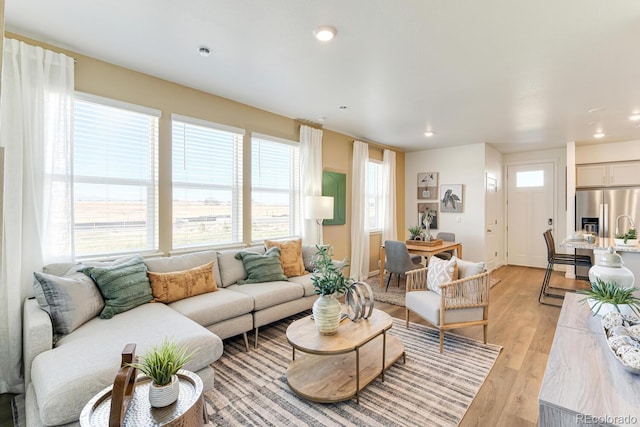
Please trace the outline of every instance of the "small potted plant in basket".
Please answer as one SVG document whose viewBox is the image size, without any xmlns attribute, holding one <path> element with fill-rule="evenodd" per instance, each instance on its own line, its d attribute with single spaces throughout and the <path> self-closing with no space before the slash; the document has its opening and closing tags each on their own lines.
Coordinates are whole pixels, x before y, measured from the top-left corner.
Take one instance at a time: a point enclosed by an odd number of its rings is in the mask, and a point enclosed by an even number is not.
<svg viewBox="0 0 640 427">
<path fill-rule="evenodd" d="M 159 408 L 167 406 L 173 403 L 177 400 L 179 393 L 179 381 L 177 373 L 190 359 L 194 353 L 189 353 L 186 347 L 179 348 L 176 342 L 165 338 L 161 345 L 151 347 L 149 351 L 143 355 L 138 357 L 137 361 L 129 365 L 136 368 L 151 379 L 151 384 L 149 390 L 149 399 L 151 406 Z"/>
<path fill-rule="evenodd" d="M 410 240 L 414 240 L 420 235 L 422 231 L 422 227 L 419 225 L 414 225 L 407 228 L 410 234 Z"/>
<path fill-rule="evenodd" d="M 614 282 L 604 282 L 598 277 L 595 282 L 591 282 L 591 290 L 578 290 L 577 293 L 587 296 L 581 301 L 586 301 L 589 305 L 594 315 L 603 315 L 611 311 L 616 311 L 623 314 L 640 316 L 640 299 L 633 294 L 640 289 L 635 287 L 627 288 L 621 288 Z"/>
<path fill-rule="evenodd" d="M 314 292 L 320 296 L 314 303 L 312 309 L 315 323 L 318 330 L 321 335 L 332 335 L 336 333 L 339 325 L 341 309 L 340 304 L 334 296 L 343 294 L 353 285 L 353 280 L 343 276 L 343 270 L 348 264 L 346 259 L 341 263 L 334 262 L 332 258 L 333 253 L 331 248 L 326 246 L 317 246 L 318 252 L 314 257 L 315 267 L 312 277 L 312 282 L 314 286 Z"/>
</svg>

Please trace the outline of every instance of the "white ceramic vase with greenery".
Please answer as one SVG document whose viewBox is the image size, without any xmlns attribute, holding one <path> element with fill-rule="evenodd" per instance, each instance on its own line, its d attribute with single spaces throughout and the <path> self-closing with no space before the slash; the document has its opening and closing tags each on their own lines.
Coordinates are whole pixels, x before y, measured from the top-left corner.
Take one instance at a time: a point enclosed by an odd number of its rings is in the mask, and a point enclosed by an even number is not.
<svg viewBox="0 0 640 427">
<path fill-rule="evenodd" d="M 634 287 L 628 288 L 621 288 L 614 282 L 604 282 L 598 277 L 595 282 L 591 282 L 591 290 L 580 290 L 576 292 L 587 297 L 581 301 L 586 301 L 590 307 L 594 315 L 603 315 L 612 311 L 616 311 L 622 314 L 640 316 L 640 299 L 633 294 L 640 289 Z"/>
<path fill-rule="evenodd" d="M 332 259 L 332 251 L 330 247 L 324 246 L 316 246 L 318 251 L 314 259 L 315 263 L 315 268 L 312 276 L 312 280 L 314 287 L 314 292 L 321 296 L 314 302 L 312 310 L 316 327 L 321 335 L 332 335 L 336 333 L 339 325 L 341 309 L 339 301 L 336 299 L 336 295 L 340 295 L 345 293 L 353 283 L 352 279 L 344 277 L 342 271 L 347 265 L 346 258 L 341 264 L 336 264 Z"/>
<path fill-rule="evenodd" d="M 160 346 L 154 346 L 136 361 L 130 365 L 136 368 L 151 379 L 151 383 L 149 389 L 149 400 L 152 407 L 161 408 L 172 404 L 179 398 L 179 380 L 177 373 L 189 360 L 193 353 L 189 353 L 186 347 L 179 348 L 176 342 L 166 338 Z"/>
</svg>

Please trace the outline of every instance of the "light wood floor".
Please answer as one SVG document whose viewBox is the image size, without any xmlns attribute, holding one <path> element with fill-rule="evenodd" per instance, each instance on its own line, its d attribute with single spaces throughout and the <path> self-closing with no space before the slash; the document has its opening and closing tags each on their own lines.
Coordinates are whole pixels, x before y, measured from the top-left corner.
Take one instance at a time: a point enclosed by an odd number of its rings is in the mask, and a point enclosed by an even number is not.
<svg viewBox="0 0 640 427">
<path fill-rule="evenodd" d="M 496 363 L 461 423 L 461 427 L 478 426 L 497 426 L 512 427 L 537 425 L 538 395 L 555 329 L 560 308 L 538 304 L 537 298 L 545 270 L 525 267 L 505 266 L 493 272 L 491 277 L 502 278 L 501 282 L 490 290 L 489 342 L 504 347 Z M 0 395 L 0 426 L 12 426 L 10 395 Z M 586 282 L 565 279 L 562 273 L 555 272 L 550 285 L 568 288 L 587 288 Z M 376 301 L 376 307 L 395 317 L 405 319 L 405 308 Z M 458 329 L 455 333 L 482 340 L 482 327 Z M 427 323 L 414 315 L 411 320 L 417 323 Z M 559 304 L 562 300 L 550 300 Z"/>
<path fill-rule="evenodd" d="M 491 289 L 490 298 L 488 342 L 494 344 L 501 345 L 503 349 L 487 379 L 478 393 L 460 425 L 464 427 L 475 426 L 536 426 L 538 415 L 538 396 L 560 309 L 559 307 L 543 305 L 539 304 L 537 299 L 544 274 L 544 269 L 512 266 L 506 266 L 492 272 L 492 278 L 502 278 L 501 282 Z M 571 289 L 588 287 L 587 282 L 565 279 L 563 273 L 556 272 L 552 275 L 551 286 Z M 398 318 L 405 318 L 405 307 L 376 302 L 376 308 L 381 309 Z M 470 327 L 453 332 L 479 340 L 483 340 L 482 327 Z M 428 324 L 414 314 L 411 318 L 412 322 Z M 552 303 L 561 304 L 563 300 L 551 299 Z"/>
</svg>

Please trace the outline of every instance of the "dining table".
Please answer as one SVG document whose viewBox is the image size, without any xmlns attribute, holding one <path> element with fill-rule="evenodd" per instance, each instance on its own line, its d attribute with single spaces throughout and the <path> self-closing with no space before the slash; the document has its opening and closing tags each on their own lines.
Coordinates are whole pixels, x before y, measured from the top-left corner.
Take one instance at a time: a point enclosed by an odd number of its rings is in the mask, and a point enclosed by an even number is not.
<svg viewBox="0 0 640 427">
<path fill-rule="evenodd" d="M 431 257 L 440 253 L 455 250 L 457 258 L 462 259 L 462 244 L 459 242 L 454 242 L 444 241 L 441 243 L 436 245 L 430 246 L 422 244 L 407 243 L 406 246 L 409 253 L 416 254 L 423 256 L 427 259 L 427 267 L 431 258 Z M 385 258 L 386 258 L 384 245 L 381 245 L 379 254 L 380 258 L 380 270 L 379 287 L 384 288 Z"/>
</svg>

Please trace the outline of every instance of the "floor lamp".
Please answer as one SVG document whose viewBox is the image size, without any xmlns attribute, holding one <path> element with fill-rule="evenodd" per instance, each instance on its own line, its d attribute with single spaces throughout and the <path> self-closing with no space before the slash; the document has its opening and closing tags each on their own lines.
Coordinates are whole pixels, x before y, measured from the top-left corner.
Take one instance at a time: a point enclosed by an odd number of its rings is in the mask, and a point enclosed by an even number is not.
<svg viewBox="0 0 640 427">
<path fill-rule="evenodd" d="M 306 196 L 305 199 L 305 212 L 304 210 L 305 219 L 312 219 L 316 221 L 317 227 L 317 244 L 322 244 L 321 237 L 321 226 L 324 219 L 333 219 L 334 201 L 334 197 L 322 196 Z"/>
</svg>

